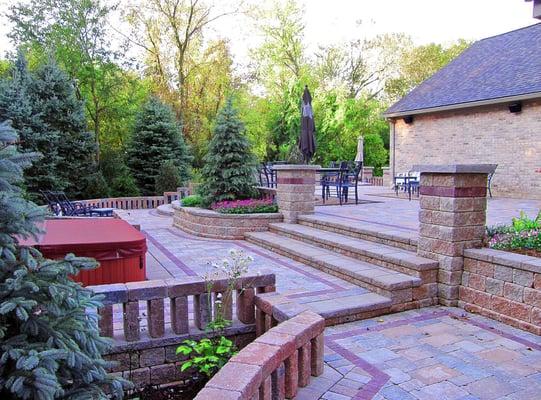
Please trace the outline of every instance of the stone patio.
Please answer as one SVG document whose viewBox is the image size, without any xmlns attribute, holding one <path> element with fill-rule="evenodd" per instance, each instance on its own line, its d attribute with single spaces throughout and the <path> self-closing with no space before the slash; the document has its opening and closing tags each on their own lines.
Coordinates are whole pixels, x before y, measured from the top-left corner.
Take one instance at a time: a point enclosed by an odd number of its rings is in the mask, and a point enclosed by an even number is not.
<svg viewBox="0 0 541 400">
<path fill-rule="evenodd" d="M 326 328 L 326 363 L 324 375 L 312 380 L 309 386 L 300 390 L 297 399 L 388 399 L 541 399 L 541 341 L 539 337 L 473 314 L 469 314 L 458 308 L 429 307 Z M 277 291 L 298 302 L 316 309 L 336 303 L 347 303 L 349 299 L 367 294 L 368 290 L 326 273 L 248 242 L 205 239 L 189 235 L 172 226 L 172 217 L 159 214 L 156 210 L 132 210 L 119 212 L 129 222 L 140 225 L 148 240 L 147 267 L 147 279 L 202 275 L 210 270 L 209 262 L 226 258 L 229 248 L 242 249 L 255 259 L 251 271 L 271 272 L 276 274 Z M 348 224 L 379 227 L 382 232 L 392 232 L 414 239 L 417 235 L 419 202 L 389 197 L 388 191 L 378 197 L 386 189 L 374 187 L 364 187 L 360 198 L 366 203 L 355 205 L 316 207 L 316 216 Z M 489 225 L 507 223 L 522 210 L 533 216 L 541 207 L 541 200 L 489 199 L 487 220 Z"/>
</svg>

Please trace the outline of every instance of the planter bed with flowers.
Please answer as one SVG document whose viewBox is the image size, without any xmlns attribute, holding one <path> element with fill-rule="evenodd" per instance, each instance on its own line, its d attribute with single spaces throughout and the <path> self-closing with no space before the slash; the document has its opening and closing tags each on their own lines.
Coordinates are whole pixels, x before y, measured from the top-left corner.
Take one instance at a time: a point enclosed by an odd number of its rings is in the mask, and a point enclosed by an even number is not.
<svg viewBox="0 0 541 400">
<path fill-rule="evenodd" d="M 262 231 L 266 231 L 271 223 L 281 222 L 283 218 L 282 214 L 278 212 L 276 205 L 267 200 L 254 200 L 250 199 L 233 202 L 221 202 L 213 205 L 212 209 L 207 209 L 196 207 L 187 207 L 180 204 L 180 202 L 173 202 L 174 216 L 174 225 L 184 231 L 197 236 L 218 239 L 236 240 L 243 239 L 246 232 Z"/>
</svg>

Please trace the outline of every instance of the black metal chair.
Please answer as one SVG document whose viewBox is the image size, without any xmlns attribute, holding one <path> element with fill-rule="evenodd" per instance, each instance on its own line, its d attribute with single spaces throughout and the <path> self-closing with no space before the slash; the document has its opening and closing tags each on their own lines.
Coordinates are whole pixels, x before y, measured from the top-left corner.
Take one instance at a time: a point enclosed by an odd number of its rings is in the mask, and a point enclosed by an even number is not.
<svg viewBox="0 0 541 400">
<path fill-rule="evenodd" d="M 495 173 L 495 171 L 488 175 L 487 186 L 487 190 L 489 194 L 490 198 L 492 198 L 491 186 L 493 177 Z"/>
<path fill-rule="evenodd" d="M 340 184 L 342 196 L 347 204 L 348 200 L 349 188 L 353 187 L 355 191 L 355 204 L 358 204 L 358 188 L 359 178 L 361 174 L 362 165 L 363 164 L 359 163 L 352 168 L 345 169 L 341 171 L 341 184 Z"/>
</svg>

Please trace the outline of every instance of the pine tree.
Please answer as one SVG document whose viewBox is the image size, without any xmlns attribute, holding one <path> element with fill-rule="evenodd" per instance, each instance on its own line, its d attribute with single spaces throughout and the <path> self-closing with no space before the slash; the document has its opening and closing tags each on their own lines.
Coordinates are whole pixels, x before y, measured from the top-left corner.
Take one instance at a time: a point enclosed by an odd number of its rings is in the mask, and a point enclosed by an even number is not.
<svg viewBox="0 0 541 400">
<path fill-rule="evenodd" d="M 229 98 L 225 106 L 218 114 L 214 131 L 208 147 L 208 152 L 204 158 L 205 164 L 202 170 L 203 184 L 201 191 L 206 207 L 218 201 L 248 198 L 255 195 L 255 161 L 250 149 L 250 145 L 244 133 L 244 126 L 233 106 L 231 98 Z"/>
<path fill-rule="evenodd" d="M 150 195 L 155 194 L 155 180 L 161 166 L 166 160 L 172 160 L 179 170 L 182 182 L 186 183 L 189 178 L 191 158 L 188 148 L 184 141 L 180 127 L 171 108 L 163 103 L 155 97 L 151 97 L 142 107 L 137 117 L 131 141 L 127 151 L 128 155 L 127 163 L 137 184 L 143 195 Z"/>
<path fill-rule="evenodd" d="M 28 71 L 26 59 L 20 52 L 11 72 L 11 80 L 2 82 L 0 89 L 0 121 L 10 120 L 13 126 L 19 133 L 19 147 L 22 152 L 40 152 L 43 156 L 35 159 L 30 167 L 24 171 L 26 189 L 34 200 L 40 200 L 39 190 L 63 190 L 63 185 L 56 175 L 56 165 L 58 160 L 57 147 L 58 135 L 41 122 L 40 112 L 36 107 L 36 100 L 33 93 L 34 79 Z"/>
<path fill-rule="evenodd" d="M 108 399 L 102 388 L 109 386 L 117 397 L 122 397 L 127 382 L 107 374 L 105 369 L 107 365 L 101 356 L 110 346 L 110 341 L 99 336 L 96 315 L 88 314 L 85 309 L 100 306 L 99 299 L 92 292 L 69 279 L 69 275 L 77 274 L 80 270 L 96 268 L 97 264 L 93 259 L 76 257 L 72 254 L 59 261 L 46 260 L 36 249 L 17 244 L 20 238 L 36 237 L 40 231 L 38 223 L 43 219 L 41 208 L 23 198 L 20 187 L 23 175 L 23 167 L 30 165 L 35 154 L 29 153 L 20 154 L 13 144 L 17 139 L 16 132 L 6 123 L 0 123 L 0 250 L 0 344 L 0 399 L 34 399 L 39 400 L 62 399 Z"/>
<path fill-rule="evenodd" d="M 88 131 L 83 102 L 77 99 L 74 85 L 68 75 L 59 68 L 52 59 L 45 64 L 38 68 L 30 87 L 35 103 L 35 109 L 39 111 L 41 121 L 57 138 L 56 144 L 58 157 L 55 167 L 55 174 L 69 197 L 79 199 L 83 198 L 91 176 L 96 172 L 97 165 L 94 159 L 96 148 L 95 138 L 92 133 Z"/>
</svg>

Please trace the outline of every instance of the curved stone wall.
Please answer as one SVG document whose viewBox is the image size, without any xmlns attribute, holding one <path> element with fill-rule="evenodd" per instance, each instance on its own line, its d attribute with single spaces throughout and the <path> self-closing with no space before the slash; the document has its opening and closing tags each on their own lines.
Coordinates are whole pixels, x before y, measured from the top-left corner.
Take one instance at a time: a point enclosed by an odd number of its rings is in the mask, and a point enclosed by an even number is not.
<svg viewBox="0 0 541 400">
<path fill-rule="evenodd" d="M 244 239 L 244 233 L 256 231 L 267 231 L 270 223 L 282 222 L 283 218 L 281 213 L 238 214 L 223 214 L 210 210 L 194 207 L 182 207 L 178 201 L 172 203 L 174 211 L 174 218 L 173 225 L 188 233 L 198 236 L 217 239 L 224 239 L 233 240 Z"/>
</svg>

